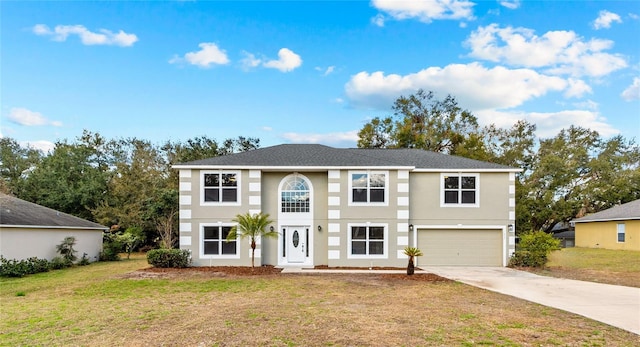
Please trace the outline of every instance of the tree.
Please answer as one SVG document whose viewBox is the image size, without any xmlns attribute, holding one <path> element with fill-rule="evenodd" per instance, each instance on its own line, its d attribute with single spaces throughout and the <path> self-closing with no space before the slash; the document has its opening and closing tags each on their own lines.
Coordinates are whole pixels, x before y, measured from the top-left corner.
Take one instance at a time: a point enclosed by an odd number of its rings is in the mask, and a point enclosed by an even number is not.
<svg viewBox="0 0 640 347">
<path fill-rule="evenodd" d="M 516 208 L 518 232 L 536 230 L 550 231 L 556 223 L 564 223 L 588 213 L 597 212 L 615 205 L 640 198 L 640 148 L 632 141 L 625 141 L 622 137 L 617 136 L 605 141 L 596 131 L 573 126 L 568 129 L 561 130 L 558 135 L 552 138 L 540 140 L 539 148 L 528 171 L 524 174 L 517 198 Z"/>
<path fill-rule="evenodd" d="M 42 159 L 42 153 L 36 149 L 20 146 L 18 142 L 11 138 L 0 138 L 0 191 L 18 196 L 21 196 L 22 190 L 30 171 L 34 169 L 39 164 Z"/>
<path fill-rule="evenodd" d="M 415 247 L 412 247 L 406 246 L 403 253 L 409 257 L 407 269 L 407 275 L 413 275 L 415 271 L 414 258 L 419 256 L 423 256 L 423 254 L 421 250 Z"/>
<path fill-rule="evenodd" d="M 85 131 L 76 143 L 69 143 L 65 140 L 56 143 L 53 152 L 44 158 L 33 169 L 27 177 L 18 197 L 45 206 L 89 220 L 93 220 L 92 210 L 103 200 L 107 191 L 107 183 L 111 176 L 105 150 L 108 142 L 99 135 Z"/>
<path fill-rule="evenodd" d="M 467 110 L 463 110 L 453 96 L 448 95 L 442 100 L 436 100 L 434 92 L 426 92 L 422 89 L 407 97 L 401 96 L 393 104 L 394 117 L 389 116 L 383 119 L 376 117 L 359 131 L 359 137 L 358 146 L 362 148 L 415 148 L 451 154 L 455 154 L 459 147 L 463 145 L 471 134 L 478 132 L 477 118 Z"/>
<path fill-rule="evenodd" d="M 251 215 L 248 211 L 246 214 L 239 214 L 232 220 L 237 223 L 231 230 L 227 237 L 227 242 L 235 240 L 239 237 L 240 239 L 249 238 L 250 240 L 250 246 L 252 251 L 251 260 L 252 268 L 255 267 L 254 262 L 255 257 L 256 239 L 258 238 L 277 237 L 278 233 L 275 231 L 267 230 L 266 227 L 274 221 L 269 219 L 269 214 L 264 214 L 260 213 Z"/>
</svg>

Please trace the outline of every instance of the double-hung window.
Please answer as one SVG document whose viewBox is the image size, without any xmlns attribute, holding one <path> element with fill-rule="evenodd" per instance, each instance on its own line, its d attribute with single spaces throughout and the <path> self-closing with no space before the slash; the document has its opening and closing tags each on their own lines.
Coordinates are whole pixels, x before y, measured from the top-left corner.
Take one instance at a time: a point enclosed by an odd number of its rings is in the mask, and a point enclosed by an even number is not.
<svg viewBox="0 0 640 347">
<path fill-rule="evenodd" d="M 479 174 L 453 173 L 441 174 L 441 206 L 458 206 L 479 207 Z"/>
<path fill-rule="evenodd" d="M 239 253 L 237 247 L 238 245 L 237 240 L 231 240 L 227 241 L 227 238 L 232 229 L 232 225 L 203 225 L 201 231 L 201 240 L 202 244 L 201 251 L 201 257 L 207 258 L 224 257 L 235 258 Z"/>
<path fill-rule="evenodd" d="M 202 185 L 203 189 L 202 196 L 202 202 L 205 204 L 237 204 L 239 201 L 239 185 L 240 173 L 235 171 L 204 171 L 202 174 Z"/>
<path fill-rule="evenodd" d="M 349 192 L 350 204 L 375 204 L 384 205 L 388 204 L 388 172 L 370 171 L 366 171 L 364 172 L 350 172 Z"/>
<path fill-rule="evenodd" d="M 625 225 L 624 223 L 620 223 L 618 224 L 617 225 L 617 242 L 620 243 L 624 243 L 625 241 L 625 233 L 626 235 L 625 229 Z"/>
<path fill-rule="evenodd" d="M 387 226 L 383 225 L 364 224 L 362 225 L 349 225 L 349 258 L 386 258 L 387 252 L 386 253 L 388 239 Z"/>
</svg>

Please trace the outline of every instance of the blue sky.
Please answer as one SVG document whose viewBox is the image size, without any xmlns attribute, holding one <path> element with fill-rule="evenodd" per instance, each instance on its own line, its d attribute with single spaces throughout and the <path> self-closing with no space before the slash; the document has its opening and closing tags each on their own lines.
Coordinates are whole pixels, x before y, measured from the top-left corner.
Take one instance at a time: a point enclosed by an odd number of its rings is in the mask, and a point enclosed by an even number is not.
<svg viewBox="0 0 640 347">
<path fill-rule="evenodd" d="M 46 150 L 57 140 L 77 138 L 85 128 L 109 138 L 136 137 L 158 143 L 183 140 L 204 135 L 220 140 L 242 136 L 260 137 L 262 147 L 282 143 L 319 143 L 340 147 L 356 147 L 357 131 L 373 117 L 390 115 L 393 100 L 421 89 L 434 91 L 440 99 L 451 93 L 485 125 L 492 123 L 507 128 L 521 118 L 537 124 L 539 138 L 553 137 L 561 129 L 574 124 L 596 130 L 605 138 L 618 134 L 640 141 L 640 2 L 634 1 L 430 1 L 281 1 L 273 2 L 165 1 L 63 2 L 0 1 L 1 24 L 0 135 Z"/>
</svg>

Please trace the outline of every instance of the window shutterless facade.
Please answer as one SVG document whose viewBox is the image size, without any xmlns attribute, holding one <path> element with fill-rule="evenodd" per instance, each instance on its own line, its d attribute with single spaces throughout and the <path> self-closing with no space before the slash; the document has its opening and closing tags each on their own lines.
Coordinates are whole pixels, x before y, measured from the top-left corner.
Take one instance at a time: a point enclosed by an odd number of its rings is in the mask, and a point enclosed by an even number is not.
<svg viewBox="0 0 640 347">
<path fill-rule="evenodd" d="M 388 238 L 387 224 L 349 224 L 348 258 L 365 258 L 369 259 L 382 258 L 387 258 Z"/>
<path fill-rule="evenodd" d="M 217 204 L 221 205 L 225 204 L 230 205 L 238 205 L 240 202 L 240 171 L 220 171 L 203 171 L 201 174 L 201 185 L 203 188 L 201 201 L 203 205 L 213 205 Z"/>
<path fill-rule="evenodd" d="M 368 204 L 375 205 L 388 205 L 388 172 L 384 171 L 353 171 L 349 173 L 349 205 L 364 205 Z"/>
<path fill-rule="evenodd" d="M 281 212 L 286 213 L 306 213 L 310 212 L 310 189 L 305 179 L 298 176 L 289 176 L 284 184 L 283 183 L 281 194 Z"/>
<path fill-rule="evenodd" d="M 479 174 L 453 173 L 445 173 L 441 175 L 441 206 L 454 207 L 479 207 Z"/>
<path fill-rule="evenodd" d="M 618 223 L 617 226 L 617 242 L 620 243 L 624 243 L 625 241 L 626 232 L 625 229 L 625 224 L 623 223 Z"/>
<path fill-rule="evenodd" d="M 239 258 L 239 252 L 237 239 L 228 241 L 227 238 L 233 226 L 229 224 L 226 225 L 222 224 L 202 224 L 200 230 L 201 249 L 200 256 L 202 258 Z"/>
</svg>

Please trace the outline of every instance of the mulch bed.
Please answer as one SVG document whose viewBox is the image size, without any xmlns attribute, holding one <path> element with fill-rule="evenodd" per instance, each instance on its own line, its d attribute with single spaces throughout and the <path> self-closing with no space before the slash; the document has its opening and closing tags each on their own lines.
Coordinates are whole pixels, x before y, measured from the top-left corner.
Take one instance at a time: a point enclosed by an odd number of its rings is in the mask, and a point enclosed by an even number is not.
<svg viewBox="0 0 640 347">
<path fill-rule="evenodd" d="M 281 273 L 282 269 L 271 266 L 248 267 L 240 266 L 214 266 L 210 267 L 167 268 L 155 268 L 153 267 L 142 269 L 120 276 L 120 278 L 133 279 L 175 278 L 185 279 L 190 278 L 240 277 L 255 276 L 265 277 L 282 275 Z M 376 274 L 374 270 L 405 270 L 402 268 L 396 268 L 376 267 L 371 269 L 373 272 L 362 274 L 337 274 L 333 273 L 330 275 L 367 276 L 375 276 L 381 279 L 388 280 L 422 281 L 429 282 L 446 282 L 451 280 L 434 274 L 428 273 L 419 273 L 409 276 L 404 273 L 400 274 Z M 333 268 L 325 267 L 317 267 L 321 269 L 357 270 L 361 270 L 364 268 L 342 267 L 337 267 Z M 313 273 L 315 275 L 328 276 L 320 273 Z"/>
</svg>

